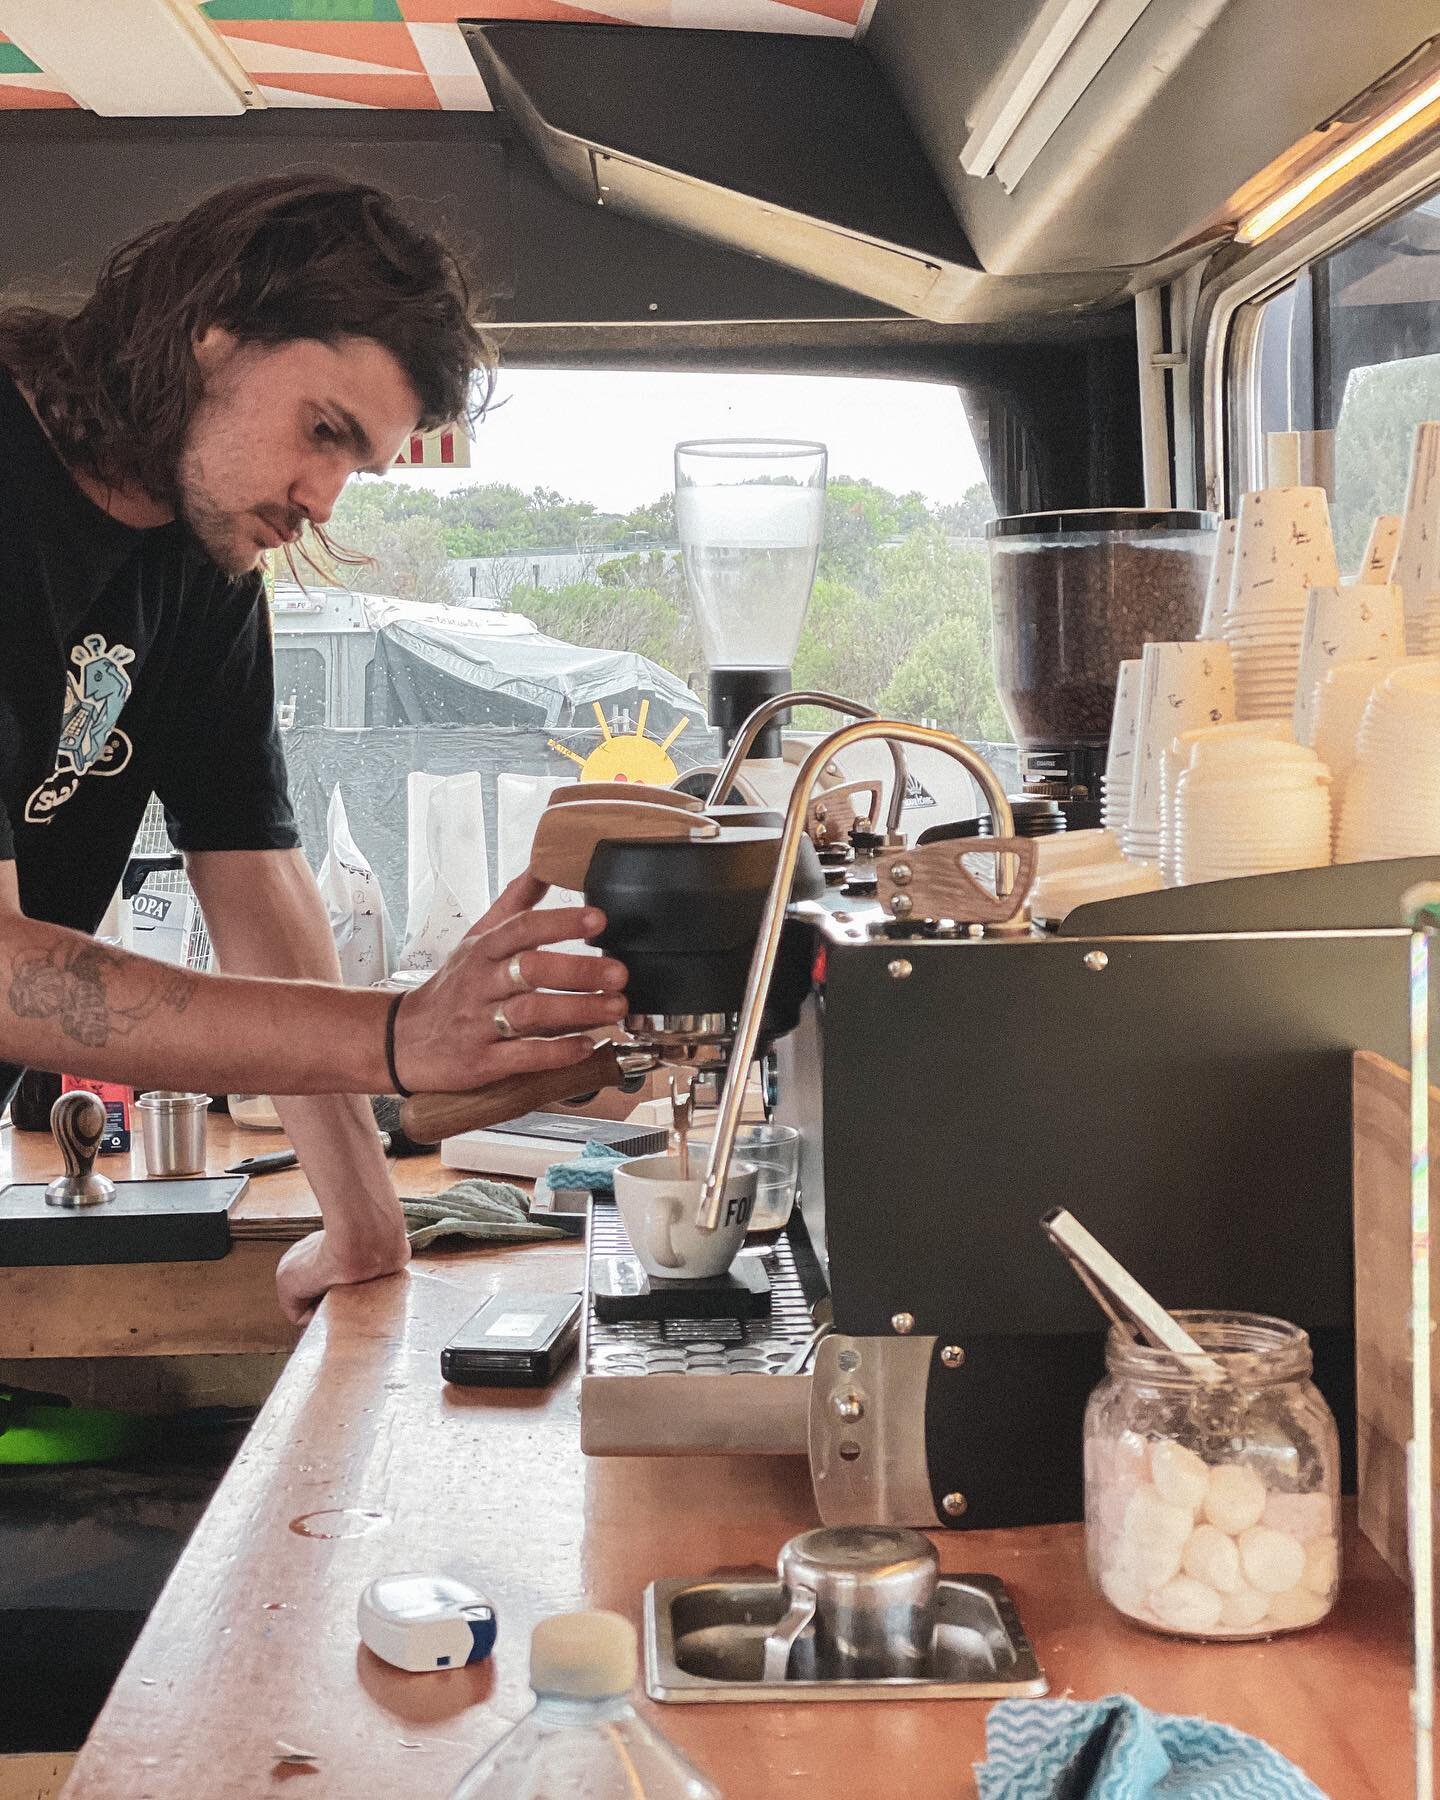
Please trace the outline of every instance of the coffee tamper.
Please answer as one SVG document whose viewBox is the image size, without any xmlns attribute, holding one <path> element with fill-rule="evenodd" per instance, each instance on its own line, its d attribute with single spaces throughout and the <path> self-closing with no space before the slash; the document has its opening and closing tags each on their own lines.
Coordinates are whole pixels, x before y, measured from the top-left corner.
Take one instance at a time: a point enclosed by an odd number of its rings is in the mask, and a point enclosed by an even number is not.
<svg viewBox="0 0 1440 1800">
<path fill-rule="evenodd" d="M 79 1208 L 94 1206 L 115 1198 L 115 1184 L 93 1167 L 107 1121 L 105 1104 L 97 1095 L 87 1090 L 76 1089 L 59 1095 L 50 1112 L 50 1127 L 65 1163 L 65 1173 L 51 1181 L 45 1189 L 46 1203 L 56 1207 Z"/>
</svg>

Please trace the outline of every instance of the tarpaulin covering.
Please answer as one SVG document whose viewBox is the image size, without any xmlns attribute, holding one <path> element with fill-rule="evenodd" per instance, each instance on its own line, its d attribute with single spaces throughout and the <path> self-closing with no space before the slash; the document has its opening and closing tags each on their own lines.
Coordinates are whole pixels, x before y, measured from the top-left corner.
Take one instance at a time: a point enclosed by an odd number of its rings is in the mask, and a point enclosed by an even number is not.
<svg viewBox="0 0 1440 1800">
<path fill-rule="evenodd" d="M 635 652 L 587 648 L 550 638 L 517 614 L 441 607 L 365 597 L 365 613 L 378 634 L 366 715 L 373 725 L 510 725 L 549 729 L 592 722 L 594 702 L 600 702 L 608 715 L 637 712 L 640 702 L 649 699 L 651 729 L 666 732 L 685 715 L 696 725 L 704 722 L 704 704 L 679 678 Z"/>
</svg>

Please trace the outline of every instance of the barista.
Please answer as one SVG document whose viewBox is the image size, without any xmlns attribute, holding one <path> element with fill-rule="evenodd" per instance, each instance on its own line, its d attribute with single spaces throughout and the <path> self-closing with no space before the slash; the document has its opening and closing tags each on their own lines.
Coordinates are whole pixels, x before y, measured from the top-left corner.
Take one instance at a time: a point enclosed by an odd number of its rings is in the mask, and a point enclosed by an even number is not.
<svg viewBox="0 0 1440 1800">
<path fill-rule="evenodd" d="M 16 306 L 0 312 L 0 1053 L 0 1098 L 24 1065 L 158 1087 L 274 1093 L 319 1204 L 324 1228 L 291 1248 L 278 1266 L 280 1304 L 298 1322 L 331 1286 L 392 1273 L 408 1260 L 403 1221 L 366 1097 L 374 1092 L 452 1090 L 579 1061 L 592 1046 L 583 1033 L 624 1015 L 622 964 L 545 948 L 601 929 L 594 909 L 534 910 L 545 889 L 526 876 L 511 885 L 427 985 L 403 997 L 342 987 L 325 907 L 299 845 L 276 724 L 270 622 L 259 567 L 265 551 L 317 539 L 350 475 L 388 470 L 409 434 L 462 416 L 484 352 L 460 270 L 442 243 L 407 226 L 383 193 L 329 178 L 285 176 L 235 185 L 115 251 L 73 318 Z M 225 974 L 204 975 L 96 945 L 92 936 L 115 892 L 152 790 L 162 801 Z"/>
</svg>

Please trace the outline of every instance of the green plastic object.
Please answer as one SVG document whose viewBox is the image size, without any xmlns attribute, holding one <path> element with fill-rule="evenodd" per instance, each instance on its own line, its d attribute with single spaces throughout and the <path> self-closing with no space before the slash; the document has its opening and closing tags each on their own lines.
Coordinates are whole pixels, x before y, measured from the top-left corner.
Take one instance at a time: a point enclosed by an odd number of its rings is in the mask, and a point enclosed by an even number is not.
<svg viewBox="0 0 1440 1800">
<path fill-rule="evenodd" d="M 0 1394 L 0 1466 L 47 1466 L 106 1462 L 133 1451 L 148 1442 L 155 1426 L 152 1419 L 106 1410 L 40 1405 L 8 1405 Z"/>
</svg>

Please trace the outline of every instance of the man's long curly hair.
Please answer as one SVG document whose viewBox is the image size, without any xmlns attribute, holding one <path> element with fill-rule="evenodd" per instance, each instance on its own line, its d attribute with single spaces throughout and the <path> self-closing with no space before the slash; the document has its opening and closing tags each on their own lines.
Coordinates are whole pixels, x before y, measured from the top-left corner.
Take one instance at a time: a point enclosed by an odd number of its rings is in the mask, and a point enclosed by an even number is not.
<svg viewBox="0 0 1440 1800">
<path fill-rule="evenodd" d="M 486 338 L 474 321 L 467 282 L 454 255 L 438 238 L 405 222 L 388 194 L 323 174 L 286 174 L 237 183 L 212 195 L 178 220 L 158 224 L 109 254 L 89 299 L 69 318 L 28 305 L 0 310 L 0 361 L 28 392 L 51 443 L 65 463 L 105 483 L 133 483 L 163 505 L 178 505 L 180 456 L 203 386 L 193 347 L 210 327 L 222 327 L 243 344 L 269 346 L 307 339 L 332 344 L 351 336 L 375 341 L 395 356 L 421 403 L 420 429 L 432 428 L 482 411 L 489 385 L 472 393 L 474 375 L 493 364 Z"/>
</svg>

